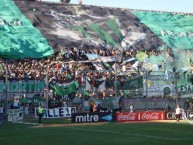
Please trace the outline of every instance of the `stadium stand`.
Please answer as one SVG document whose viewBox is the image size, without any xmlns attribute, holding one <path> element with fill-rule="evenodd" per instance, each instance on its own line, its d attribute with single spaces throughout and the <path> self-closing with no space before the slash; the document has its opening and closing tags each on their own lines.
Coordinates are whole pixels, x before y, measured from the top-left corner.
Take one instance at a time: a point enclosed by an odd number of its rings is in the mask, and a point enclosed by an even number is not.
<svg viewBox="0 0 193 145">
<path fill-rule="evenodd" d="M 79 84 L 74 89 L 73 93 L 67 94 L 71 101 L 75 98 L 79 99 L 85 94 L 85 101 L 94 98 L 97 100 L 103 100 L 106 98 L 122 98 L 126 97 L 131 98 L 135 96 L 125 91 L 129 88 L 141 97 L 145 95 L 138 90 L 143 88 L 145 83 L 135 86 L 148 71 L 148 75 L 157 72 L 165 74 L 166 70 L 169 72 L 179 58 L 179 52 L 182 60 L 190 53 L 190 48 L 192 41 L 183 40 L 189 44 L 186 46 L 189 50 L 183 50 L 177 47 L 177 51 L 173 49 L 179 45 L 173 44 L 174 40 L 170 43 L 166 43 L 167 40 L 162 39 L 155 30 L 142 21 L 142 17 L 149 16 L 148 12 L 115 8 L 90 6 L 84 5 L 80 6 L 71 4 L 41 2 L 37 2 L 14 0 L 2 0 L 0 16 L 1 27 L 3 31 L 0 40 L 0 55 L 2 59 L 0 69 L 0 76 L 2 80 L 6 78 L 18 80 L 43 80 L 47 77 L 49 84 L 48 90 L 50 99 L 57 99 L 61 102 L 66 94 L 57 88 L 52 86 L 54 83 L 61 84 L 66 84 L 75 81 Z M 190 14 L 173 14 L 163 13 L 167 16 L 174 17 L 183 17 L 183 19 L 191 17 Z M 138 82 L 133 85 L 124 86 L 126 81 L 132 81 Z M 189 63 L 189 58 L 187 61 L 183 61 L 181 65 L 182 67 L 185 63 Z M 105 89 L 99 87 L 104 83 Z M 154 12 L 158 15 L 164 12 Z M 164 35 L 169 34 L 165 30 Z M 163 96 L 158 93 L 157 97 Z M 56 91 L 51 95 L 52 90 Z M 65 3 L 69 3 L 71 1 L 65 1 Z M 117 86 L 114 84 L 119 82 Z"/>
</svg>

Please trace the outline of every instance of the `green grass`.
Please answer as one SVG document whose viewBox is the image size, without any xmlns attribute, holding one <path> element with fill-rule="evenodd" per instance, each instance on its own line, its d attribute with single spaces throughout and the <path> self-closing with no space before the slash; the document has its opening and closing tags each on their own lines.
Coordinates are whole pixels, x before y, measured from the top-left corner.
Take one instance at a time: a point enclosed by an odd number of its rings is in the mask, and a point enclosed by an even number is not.
<svg viewBox="0 0 193 145">
<path fill-rule="evenodd" d="M 193 142 L 193 125 L 184 122 L 179 124 L 171 123 L 117 123 L 109 123 L 95 126 L 91 124 L 86 126 L 57 127 L 37 128 L 31 128 L 35 126 L 30 125 L 26 125 L 9 123 L 3 123 L 0 129 L 0 144 L 3 145 L 191 145 Z M 59 123 L 70 123 L 70 120 L 64 120 L 61 119 L 57 120 L 44 120 L 44 123 L 48 124 Z"/>
</svg>

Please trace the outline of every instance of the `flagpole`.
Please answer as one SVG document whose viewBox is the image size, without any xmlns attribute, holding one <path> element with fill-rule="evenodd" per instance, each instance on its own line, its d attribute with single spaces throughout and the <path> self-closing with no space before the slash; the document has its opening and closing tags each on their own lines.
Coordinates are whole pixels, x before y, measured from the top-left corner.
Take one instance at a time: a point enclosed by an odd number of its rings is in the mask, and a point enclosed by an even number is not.
<svg viewBox="0 0 193 145">
<path fill-rule="evenodd" d="M 176 87 L 175 91 L 176 89 L 175 95 L 176 93 L 176 107 L 178 104 L 178 94 L 177 81 L 177 73 L 175 72 L 174 71 L 175 75 L 175 89 Z"/>
<path fill-rule="evenodd" d="M 117 90 L 118 92 L 117 87 L 117 65 L 116 63 L 115 76 L 115 85 L 114 83 L 115 87 L 115 98 L 117 98 Z"/>
<path fill-rule="evenodd" d="M 81 112 L 82 110 L 83 112 L 85 99 L 84 90 L 86 86 L 86 77 L 85 79 L 86 75 L 85 77 L 85 71 L 83 71 L 82 74 L 82 89 L 81 102 Z"/>
<path fill-rule="evenodd" d="M 8 69 L 7 60 L 6 61 L 5 74 L 5 118 L 7 122 L 8 120 L 8 71 L 7 73 Z"/>
<path fill-rule="evenodd" d="M 146 111 L 148 111 L 148 72 L 145 73 L 146 81 Z"/>
<path fill-rule="evenodd" d="M 45 95 L 47 96 L 45 96 L 46 98 L 47 110 L 49 108 L 48 101 L 48 92 L 49 88 L 48 85 L 49 87 L 48 82 L 48 69 L 49 69 L 47 64 L 46 70 L 47 74 L 46 72 L 46 91 L 45 89 L 46 93 Z"/>
</svg>

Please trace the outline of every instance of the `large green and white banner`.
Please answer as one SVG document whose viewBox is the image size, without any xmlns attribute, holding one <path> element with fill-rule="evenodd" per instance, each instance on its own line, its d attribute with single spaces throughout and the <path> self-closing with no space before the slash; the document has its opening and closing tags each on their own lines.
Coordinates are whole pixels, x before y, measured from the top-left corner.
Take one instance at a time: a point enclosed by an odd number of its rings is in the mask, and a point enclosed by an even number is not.
<svg viewBox="0 0 193 145">
<path fill-rule="evenodd" d="M 52 48 L 48 45 L 47 41 L 42 35 L 39 30 L 34 27 L 30 21 L 25 16 L 15 4 L 12 0 L 1 0 L 0 3 L 0 33 L 0 56 L 4 58 L 10 59 L 29 58 L 29 57 L 34 58 L 39 58 L 45 56 L 47 56 L 53 54 L 53 52 Z"/>
<path fill-rule="evenodd" d="M 146 25 L 158 36 L 166 43 L 168 47 L 176 49 L 192 49 L 193 47 L 193 16 L 191 15 L 189 15 L 165 12 L 159 12 L 141 11 L 132 11 L 132 13 L 136 15 L 140 20 L 140 22 L 145 24 Z"/>
</svg>

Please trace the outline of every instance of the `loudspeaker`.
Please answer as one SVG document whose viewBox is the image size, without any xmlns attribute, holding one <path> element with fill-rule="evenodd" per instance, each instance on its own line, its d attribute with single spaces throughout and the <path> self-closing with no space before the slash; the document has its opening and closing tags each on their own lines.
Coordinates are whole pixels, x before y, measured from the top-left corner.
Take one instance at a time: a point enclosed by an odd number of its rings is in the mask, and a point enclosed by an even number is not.
<svg viewBox="0 0 193 145">
<path fill-rule="evenodd" d="M 65 3 L 70 3 L 71 0 L 65 0 Z"/>
<path fill-rule="evenodd" d="M 59 0 L 63 3 L 70 3 L 71 0 Z"/>
</svg>

